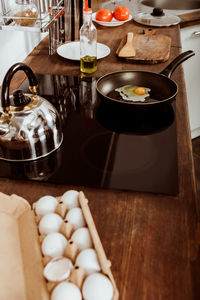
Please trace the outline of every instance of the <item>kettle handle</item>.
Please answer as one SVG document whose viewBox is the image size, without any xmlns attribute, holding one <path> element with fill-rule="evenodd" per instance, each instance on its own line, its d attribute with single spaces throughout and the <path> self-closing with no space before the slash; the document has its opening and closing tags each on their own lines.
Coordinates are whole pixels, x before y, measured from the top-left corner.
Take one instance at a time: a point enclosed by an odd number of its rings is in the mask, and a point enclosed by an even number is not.
<svg viewBox="0 0 200 300">
<path fill-rule="evenodd" d="M 3 80 L 1 94 L 1 105 L 4 110 L 10 106 L 9 89 L 10 91 L 10 83 L 15 73 L 19 71 L 24 71 L 28 78 L 29 82 L 29 88 L 32 93 L 36 94 L 37 90 L 38 83 L 35 75 L 31 69 L 30 67 L 23 63 L 17 63 L 13 65 L 12 65 L 8 71 L 7 72 Z"/>
</svg>

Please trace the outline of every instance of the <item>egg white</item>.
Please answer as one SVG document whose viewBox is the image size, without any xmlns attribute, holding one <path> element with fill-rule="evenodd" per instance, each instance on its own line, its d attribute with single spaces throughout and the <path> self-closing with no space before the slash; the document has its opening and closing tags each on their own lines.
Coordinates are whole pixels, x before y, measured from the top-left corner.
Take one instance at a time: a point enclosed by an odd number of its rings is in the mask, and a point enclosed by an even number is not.
<svg viewBox="0 0 200 300">
<path fill-rule="evenodd" d="M 136 102 L 141 101 L 139 102 L 144 102 L 149 95 L 150 97 L 149 91 L 150 93 L 151 89 L 144 87 L 144 88 L 146 91 L 147 92 L 143 95 L 139 95 L 134 92 L 135 89 L 139 87 L 140 86 L 126 85 L 119 88 L 115 89 L 115 91 L 119 92 L 121 97 L 125 100 L 130 100 Z"/>
</svg>

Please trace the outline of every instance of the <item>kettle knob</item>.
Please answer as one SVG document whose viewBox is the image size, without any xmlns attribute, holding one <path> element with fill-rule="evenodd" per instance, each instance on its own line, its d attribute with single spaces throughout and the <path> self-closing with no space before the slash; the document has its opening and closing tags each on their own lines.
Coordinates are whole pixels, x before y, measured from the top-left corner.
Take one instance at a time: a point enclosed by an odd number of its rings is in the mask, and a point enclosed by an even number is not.
<svg viewBox="0 0 200 300">
<path fill-rule="evenodd" d="M 31 98 L 24 95 L 23 91 L 21 90 L 15 90 L 13 93 L 13 102 L 14 106 L 23 106 L 28 104 L 31 100 Z"/>
<path fill-rule="evenodd" d="M 4 111 L 9 110 L 10 102 L 9 92 L 10 88 L 10 83 L 15 73 L 19 71 L 24 71 L 28 78 L 29 82 L 29 88 L 32 93 L 36 94 L 37 92 L 38 83 L 35 75 L 31 69 L 30 67 L 23 63 L 17 63 L 10 67 L 10 68 L 7 72 L 3 80 L 1 94 L 1 105 Z M 16 95 L 13 95 L 15 100 L 16 100 L 16 106 L 22 105 L 18 103 L 23 102 L 28 100 L 23 98 L 24 96 L 22 91 L 18 91 L 13 93 Z"/>
</svg>

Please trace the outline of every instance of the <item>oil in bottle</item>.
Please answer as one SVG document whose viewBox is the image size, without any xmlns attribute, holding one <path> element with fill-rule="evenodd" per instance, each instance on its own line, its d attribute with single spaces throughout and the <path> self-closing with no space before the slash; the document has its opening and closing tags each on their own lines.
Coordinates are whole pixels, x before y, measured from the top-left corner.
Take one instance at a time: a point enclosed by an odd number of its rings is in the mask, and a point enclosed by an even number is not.
<svg viewBox="0 0 200 300">
<path fill-rule="evenodd" d="M 81 58 L 80 63 L 80 68 L 81 72 L 86 73 L 90 73 L 88 74 L 95 72 L 97 69 L 97 57 L 95 56 L 85 56 Z"/>
</svg>

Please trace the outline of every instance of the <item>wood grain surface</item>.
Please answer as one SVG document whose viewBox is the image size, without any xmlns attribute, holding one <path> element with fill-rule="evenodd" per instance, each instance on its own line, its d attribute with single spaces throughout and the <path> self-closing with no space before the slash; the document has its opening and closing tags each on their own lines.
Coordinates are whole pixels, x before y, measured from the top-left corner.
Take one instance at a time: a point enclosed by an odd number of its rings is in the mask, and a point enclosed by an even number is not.
<svg viewBox="0 0 200 300">
<path fill-rule="evenodd" d="M 178 147 L 179 194 L 175 196 L 136 192 L 127 192 L 62 185 L 4 179 L 0 179 L 0 191 L 9 194 L 15 193 L 26 198 L 31 204 L 42 196 L 47 194 L 57 196 L 69 189 L 83 190 L 89 201 L 89 205 L 98 231 L 107 256 L 112 262 L 112 271 L 122 300 L 185 300 L 200 299 L 199 271 L 200 267 L 199 245 L 200 241 L 199 218 L 199 208 L 197 202 L 191 140 L 183 70 L 181 66 L 175 72 L 172 78 L 178 83 L 179 91 L 176 100 Z M 94 76 L 100 76 L 112 71 L 131 69 L 151 70 L 159 73 L 169 62 L 153 65 L 141 65 L 119 61 L 115 54 L 120 41 L 126 33 L 139 28 L 132 20 L 118 28 L 108 28 L 98 27 L 98 41 L 107 44 L 111 50 L 111 54 L 98 62 L 98 70 Z M 79 63 L 64 60 L 56 54 L 48 57 L 48 42 L 46 38 L 24 61 L 37 73 L 66 74 L 80 74 Z M 179 25 L 174 27 L 158 29 L 158 32 L 171 37 L 171 48 L 169 61 L 181 52 Z M 17 87 L 23 79 L 24 74 L 19 74 L 13 79 L 12 88 Z"/>
<path fill-rule="evenodd" d="M 157 35 L 156 30 L 143 30 L 145 31 L 137 32 L 133 32 L 132 46 L 133 46 L 135 50 L 135 54 L 134 56 L 128 55 L 124 56 L 120 54 L 120 52 L 126 44 L 127 40 L 127 35 L 124 36 L 121 41 L 118 48 L 117 49 L 116 53 L 120 59 L 124 59 L 134 63 L 153 64 L 164 62 L 168 60 L 170 55 L 171 43 L 171 38 L 168 36 L 162 34 L 158 34 Z"/>
<path fill-rule="evenodd" d="M 187 13 L 180 15 L 181 19 L 181 23 L 180 24 L 181 28 L 195 25 L 200 24 L 200 10 L 196 10 L 198 11 L 194 11 L 190 13 Z"/>
</svg>

